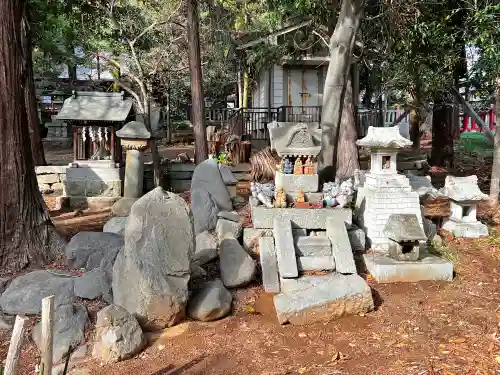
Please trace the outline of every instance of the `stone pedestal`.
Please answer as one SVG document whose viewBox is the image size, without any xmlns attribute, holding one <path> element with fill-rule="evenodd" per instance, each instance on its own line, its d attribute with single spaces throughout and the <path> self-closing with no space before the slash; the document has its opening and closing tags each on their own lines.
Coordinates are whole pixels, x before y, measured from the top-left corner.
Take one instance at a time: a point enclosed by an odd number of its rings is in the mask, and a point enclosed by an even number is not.
<svg viewBox="0 0 500 375">
<path fill-rule="evenodd" d="M 113 205 L 112 210 L 113 214 L 117 216 L 129 216 L 132 205 L 142 196 L 143 190 L 144 168 L 144 151 L 148 146 L 148 141 L 150 134 L 142 123 L 136 121 L 132 121 L 124 126 L 124 128 L 117 132 L 117 136 L 121 138 L 121 145 L 126 151 L 126 162 L 124 188 L 124 194 L 122 198 Z"/>
</svg>

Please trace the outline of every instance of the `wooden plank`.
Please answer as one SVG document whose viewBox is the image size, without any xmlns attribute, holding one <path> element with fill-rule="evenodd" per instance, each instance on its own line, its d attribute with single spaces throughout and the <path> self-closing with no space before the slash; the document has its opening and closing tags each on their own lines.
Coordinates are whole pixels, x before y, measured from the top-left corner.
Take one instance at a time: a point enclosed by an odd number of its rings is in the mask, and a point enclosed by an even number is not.
<svg viewBox="0 0 500 375">
<path fill-rule="evenodd" d="M 52 374 L 52 369 L 53 361 L 52 363 L 53 353 L 53 335 L 54 313 L 54 304 L 55 296 L 53 295 L 42 299 L 42 310 L 41 333 L 41 363 L 40 368 L 43 369 L 43 374 L 48 375 Z"/>
<path fill-rule="evenodd" d="M 26 326 L 29 320 L 27 317 L 23 317 L 18 315 L 16 318 L 11 338 L 6 360 L 5 368 L 3 374 L 6 375 L 16 375 L 17 366 L 21 352 L 21 348 L 22 342 L 23 337 Z"/>
</svg>

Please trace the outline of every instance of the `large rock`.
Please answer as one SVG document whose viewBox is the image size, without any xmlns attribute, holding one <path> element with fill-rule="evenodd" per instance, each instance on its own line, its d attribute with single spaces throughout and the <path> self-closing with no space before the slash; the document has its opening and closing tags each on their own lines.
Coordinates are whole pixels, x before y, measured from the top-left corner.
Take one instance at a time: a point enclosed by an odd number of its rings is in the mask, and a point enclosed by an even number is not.
<svg viewBox="0 0 500 375">
<path fill-rule="evenodd" d="M 41 269 L 15 278 L 9 285 L 0 298 L 0 307 L 3 312 L 14 315 L 19 314 L 37 314 L 41 313 L 41 302 L 43 298 L 53 295 L 55 295 L 55 308 L 72 303 L 74 298 L 73 287 L 73 278 L 57 276 Z"/>
<path fill-rule="evenodd" d="M 81 232 L 73 236 L 66 247 L 66 255 L 69 266 L 75 268 L 83 268 L 86 270 L 92 270 L 101 266 L 101 262 L 112 264 L 117 254 L 124 244 L 124 240 L 123 236 L 115 233 L 103 232 Z"/>
<path fill-rule="evenodd" d="M 218 254 L 217 250 L 218 242 L 217 237 L 212 233 L 208 231 L 203 231 L 197 235 L 195 240 L 196 244 L 196 247 L 194 256 L 193 261 L 199 265 L 203 265 L 217 258 Z"/>
<path fill-rule="evenodd" d="M 256 266 L 254 261 L 242 247 L 236 239 L 232 238 L 226 238 L 221 243 L 219 248 L 220 266 L 221 277 L 222 281 L 226 287 L 231 288 L 247 285 L 254 277 L 256 270 Z"/>
<path fill-rule="evenodd" d="M 186 202 L 178 196 L 158 187 L 136 201 L 132 209 L 125 231 L 125 245 L 118 255 L 113 268 L 112 286 L 114 303 L 136 316 L 146 329 L 159 329 L 176 324 L 185 317 L 185 310 L 188 298 L 188 284 L 190 276 L 190 265 L 194 250 L 193 220 Z"/>
<path fill-rule="evenodd" d="M 112 299 L 111 282 L 107 275 L 103 271 L 96 269 L 85 273 L 79 278 L 75 278 L 74 283 L 74 292 L 76 296 L 85 299 L 91 300 L 102 297 L 106 302 L 111 303 Z"/>
<path fill-rule="evenodd" d="M 233 207 L 230 195 L 223 180 L 216 159 L 208 159 L 199 164 L 194 171 L 191 184 L 191 208 L 193 212 L 194 220 L 194 225 L 195 235 L 206 230 L 215 230 L 217 222 L 217 214 L 221 211 L 231 211 Z"/>
<path fill-rule="evenodd" d="M 66 305 L 55 308 L 53 332 L 53 360 L 54 364 L 60 363 L 68 352 L 70 348 L 75 348 L 84 343 L 85 339 L 84 334 L 86 324 L 88 320 L 88 316 L 86 307 L 82 305 Z M 41 348 L 41 323 L 37 323 L 34 328 L 33 333 L 33 339 L 39 349 Z"/>
<path fill-rule="evenodd" d="M 93 356 L 106 363 L 116 362 L 130 358 L 140 351 L 144 346 L 146 342 L 142 330 L 135 317 L 119 306 L 114 305 L 110 305 L 99 311 L 97 315 L 95 338 L 93 352 Z"/>
<path fill-rule="evenodd" d="M 224 286 L 222 282 L 218 279 L 216 280 L 205 283 L 192 297 L 189 302 L 188 315 L 193 319 L 207 322 L 219 319 L 227 315 L 231 311 L 232 295 Z"/>
<path fill-rule="evenodd" d="M 113 217 L 104 225 L 103 230 L 103 232 L 107 232 L 114 233 L 122 235 L 124 234 L 127 218 L 128 217 Z"/>
</svg>

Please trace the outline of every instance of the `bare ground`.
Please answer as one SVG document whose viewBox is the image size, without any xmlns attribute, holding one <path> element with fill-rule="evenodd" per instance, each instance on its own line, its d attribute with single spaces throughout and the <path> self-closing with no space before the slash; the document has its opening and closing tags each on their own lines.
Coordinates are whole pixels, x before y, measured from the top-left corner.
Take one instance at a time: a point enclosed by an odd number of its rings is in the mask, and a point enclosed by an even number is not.
<svg viewBox="0 0 500 375">
<path fill-rule="evenodd" d="M 130 374 L 139 375 L 342 375 L 500 375 L 500 227 L 495 226 L 500 216 L 497 212 L 481 213 L 493 226 L 492 234 L 488 238 L 477 240 L 456 239 L 445 235 L 447 245 L 442 254 L 454 261 L 456 274 L 453 282 L 431 282 L 383 284 L 375 284 L 369 275 L 364 275 L 372 288 L 376 306 L 375 311 L 362 316 L 351 316 L 330 322 L 298 327 L 290 325 L 281 326 L 276 322 L 271 296 L 263 292 L 261 286 L 256 284 L 234 291 L 233 315 L 216 322 L 204 323 L 190 321 L 164 331 L 148 335 L 149 347 L 135 358 L 116 364 L 104 365 L 90 358 L 78 367 L 89 369 L 92 375 Z M 110 211 L 96 212 L 53 212 L 53 219 L 60 232 L 68 238 L 80 230 L 100 230 L 110 215 Z M 33 374 L 39 358 L 28 331 L 24 341 L 19 374 Z M 10 334 L 0 330 L 0 358 L 5 358 Z M 92 321 L 102 303 L 81 302 L 88 306 Z"/>
</svg>

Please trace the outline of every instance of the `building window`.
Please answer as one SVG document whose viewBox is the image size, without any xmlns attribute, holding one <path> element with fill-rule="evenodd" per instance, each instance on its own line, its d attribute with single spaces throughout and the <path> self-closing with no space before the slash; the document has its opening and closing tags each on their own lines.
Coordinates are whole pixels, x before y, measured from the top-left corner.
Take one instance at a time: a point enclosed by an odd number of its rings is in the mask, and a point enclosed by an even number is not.
<svg viewBox="0 0 500 375">
<path fill-rule="evenodd" d="M 382 169 L 390 169 L 391 167 L 391 163 L 390 156 L 382 156 Z"/>
</svg>

